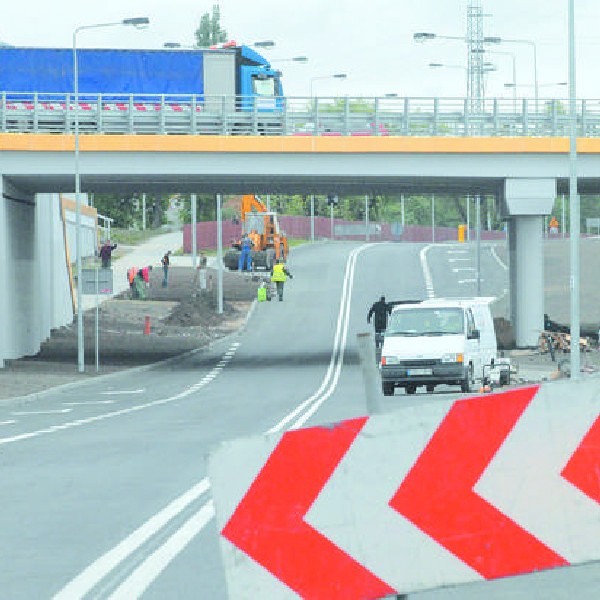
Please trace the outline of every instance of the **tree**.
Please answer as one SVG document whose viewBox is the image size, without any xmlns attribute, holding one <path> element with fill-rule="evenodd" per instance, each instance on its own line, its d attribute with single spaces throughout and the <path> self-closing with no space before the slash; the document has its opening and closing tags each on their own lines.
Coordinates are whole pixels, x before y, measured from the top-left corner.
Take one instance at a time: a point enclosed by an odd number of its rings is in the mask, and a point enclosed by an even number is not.
<svg viewBox="0 0 600 600">
<path fill-rule="evenodd" d="M 202 15 L 199 26 L 195 33 L 197 47 L 205 48 L 215 44 L 221 43 L 227 41 L 227 32 L 221 27 L 220 20 L 220 5 L 214 4 L 212 8 L 212 15 L 207 12 Z"/>
</svg>

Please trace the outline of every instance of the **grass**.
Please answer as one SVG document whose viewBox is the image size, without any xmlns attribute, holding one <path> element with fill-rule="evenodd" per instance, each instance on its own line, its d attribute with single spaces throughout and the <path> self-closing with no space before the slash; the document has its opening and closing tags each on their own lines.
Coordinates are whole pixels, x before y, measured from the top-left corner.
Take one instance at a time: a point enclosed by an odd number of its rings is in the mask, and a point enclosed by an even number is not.
<svg viewBox="0 0 600 600">
<path fill-rule="evenodd" d="M 115 229 L 114 227 L 111 231 L 111 242 L 128 246 L 134 246 L 142 243 L 154 237 L 165 233 L 165 230 L 161 229 L 148 229 L 144 230 L 126 229 Z"/>
</svg>

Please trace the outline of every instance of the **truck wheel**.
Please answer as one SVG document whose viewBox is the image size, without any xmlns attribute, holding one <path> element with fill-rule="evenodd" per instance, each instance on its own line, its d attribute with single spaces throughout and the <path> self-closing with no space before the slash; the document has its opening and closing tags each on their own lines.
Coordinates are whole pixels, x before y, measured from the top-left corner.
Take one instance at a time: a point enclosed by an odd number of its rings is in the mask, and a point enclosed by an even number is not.
<svg viewBox="0 0 600 600">
<path fill-rule="evenodd" d="M 461 392 L 464 393 L 470 393 L 471 391 L 471 385 L 473 373 L 473 368 L 471 364 L 465 378 L 461 383 Z"/>
<path fill-rule="evenodd" d="M 407 386 L 406 387 L 406 393 L 410 395 L 412 395 L 416 393 L 416 385 L 409 385 Z"/>
<path fill-rule="evenodd" d="M 427 393 L 433 393 L 435 389 L 435 385 L 427 385 L 426 388 Z"/>
<path fill-rule="evenodd" d="M 395 391 L 395 387 L 393 383 L 383 383 L 382 386 L 383 394 L 386 396 L 393 396 Z"/>
</svg>

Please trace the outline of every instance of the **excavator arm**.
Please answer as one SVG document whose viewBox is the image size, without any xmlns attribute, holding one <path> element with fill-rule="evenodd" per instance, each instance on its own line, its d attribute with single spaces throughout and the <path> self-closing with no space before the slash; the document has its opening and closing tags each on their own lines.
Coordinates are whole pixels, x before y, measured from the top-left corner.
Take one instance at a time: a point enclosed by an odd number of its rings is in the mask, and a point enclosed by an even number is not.
<svg viewBox="0 0 600 600">
<path fill-rule="evenodd" d="M 241 200 L 240 217 L 242 224 L 246 219 L 246 214 L 249 212 L 267 212 L 267 209 L 265 205 L 253 195 L 243 195 Z"/>
</svg>

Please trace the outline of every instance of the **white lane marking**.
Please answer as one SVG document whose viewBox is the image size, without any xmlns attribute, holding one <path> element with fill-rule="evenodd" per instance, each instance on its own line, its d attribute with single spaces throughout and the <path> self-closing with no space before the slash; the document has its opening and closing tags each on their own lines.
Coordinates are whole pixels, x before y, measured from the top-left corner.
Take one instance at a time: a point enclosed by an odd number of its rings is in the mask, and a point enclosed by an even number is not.
<svg viewBox="0 0 600 600">
<path fill-rule="evenodd" d="M 139 597 L 168 565 L 210 521 L 214 515 L 214 503 L 210 500 L 174 534 L 139 566 L 130 575 L 119 587 L 110 598 L 128 598 Z M 267 432 L 270 433 L 281 429 L 308 406 L 307 412 L 299 417 L 289 429 L 295 429 L 301 426 L 335 390 L 342 365 L 349 323 L 351 292 L 357 255 L 371 245 L 363 245 L 353 251 L 348 259 L 338 318 L 338 322 L 330 366 L 318 391 Z M 88 593 L 93 587 L 139 546 L 135 546 L 126 556 L 109 568 L 99 579 L 92 580 L 89 586 L 81 586 L 75 590 L 69 589 L 70 583 L 56 596 L 54 600 L 67 600 L 72 597 L 81 597 Z M 332 376 L 334 364 L 337 370 L 327 392 L 323 393 Z M 83 573 L 73 580 L 74 582 L 82 577 Z M 205 518 L 211 513 L 210 519 Z M 87 570 L 92 568 L 93 564 Z"/>
<path fill-rule="evenodd" d="M 467 279 L 459 280 L 458 283 L 461 284 L 475 283 L 478 281 L 477 278 L 470 278 L 472 279 Z M 482 279 L 479 280 L 482 282 L 486 281 L 482 278 Z"/>
<path fill-rule="evenodd" d="M 9 425 L 14 424 L 18 421 L 14 420 L 7 420 L 5 421 L 0 421 L 0 425 Z"/>
<path fill-rule="evenodd" d="M 348 280 L 346 305 L 343 308 L 345 309 L 344 322 L 342 328 L 342 337 L 340 345 L 335 375 L 327 391 L 295 422 L 291 429 L 296 429 L 303 426 L 306 422 L 333 393 L 337 385 L 342 369 L 349 325 L 351 302 L 355 269 L 358 255 L 369 246 L 361 246 L 353 256 L 352 271 Z"/>
<path fill-rule="evenodd" d="M 54 600 L 70 600 L 74 598 L 82 598 L 89 592 L 108 574 L 187 507 L 210 489 L 208 478 L 204 478 L 190 489 L 174 500 L 159 512 L 153 516 L 116 546 L 100 557 L 66 585 L 54 596 Z"/>
<path fill-rule="evenodd" d="M 70 402 L 63 402 L 64 405 L 69 406 L 76 406 L 99 405 L 104 405 L 113 404 L 116 402 L 113 400 L 101 400 L 97 401 L 92 401 Z"/>
<path fill-rule="evenodd" d="M 448 259 L 450 263 L 461 262 L 471 262 L 472 259 L 470 258 L 454 258 L 452 259 Z"/>
<path fill-rule="evenodd" d="M 357 253 L 368 247 L 368 245 L 364 245 L 352 251 L 348 259 L 345 272 L 342 292 L 333 349 L 328 369 L 319 389 L 311 396 L 269 430 L 267 433 L 273 433 L 279 431 L 323 394 L 335 370 L 337 360 L 339 344 L 342 336 L 346 310 L 346 304 L 348 293 L 348 284 L 352 276 L 353 279 L 353 266 L 355 263 L 355 257 Z"/>
<path fill-rule="evenodd" d="M 423 248 L 420 252 L 420 260 L 425 282 L 426 289 L 428 298 L 433 299 L 435 295 L 431 273 L 427 261 L 427 254 L 429 250 L 434 246 L 432 245 L 428 245 Z"/>
<path fill-rule="evenodd" d="M 167 404 L 185 398 L 199 390 L 198 386 L 204 382 L 209 383 L 220 373 L 213 370 L 210 374 L 204 377 L 203 380 L 185 389 L 181 392 L 172 396 L 114 411 L 57 425 L 53 425 L 43 429 L 16 435 L 4 438 L 0 438 L 0 446 L 38 437 L 44 435 L 51 434 L 62 430 L 69 429 L 112 418 L 136 412 L 152 407 Z M 65 413 L 70 412 L 74 409 L 64 409 L 57 411 L 49 411 L 55 413 Z M 35 413 L 21 413 L 24 414 L 49 414 L 49 412 L 42 413 L 38 412 Z M 18 416 L 19 412 L 12 415 Z"/>
<path fill-rule="evenodd" d="M 115 390 L 103 391 L 99 393 L 102 395 L 130 395 L 141 394 L 145 392 L 145 387 L 144 389 L 132 390 Z"/>
<path fill-rule="evenodd" d="M 61 414 L 65 414 L 70 412 L 74 409 L 55 409 L 57 410 L 51 409 L 53 410 L 37 411 L 24 411 L 12 412 L 11 414 L 14 416 L 40 415 Z"/>
<path fill-rule="evenodd" d="M 447 254 L 467 254 L 468 252 L 468 250 L 447 250 Z"/>
<path fill-rule="evenodd" d="M 508 295 L 509 291 L 509 290 L 505 288 L 503 291 L 503 293 L 495 298 L 491 303 L 492 304 L 494 304 L 501 301 L 502 300 Z"/>
<path fill-rule="evenodd" d="M 164 570 L 172 561 L 212 519 L 215 514 L 214 503 L 208 502 L 154 552 L 145 559 L 123 583 L 109 596 L 109 600 L 128 600 L 139 597 L 140 591 L 146 590 L 151 584 Z"/>
<path fill-rule="evenodd" d="M 466 272 L 472 272 L 476 270 L 474 267 L 467 267 L 463 268 L 453 268 L 452 271 L 453 273 Z"/>
<path fill-rule="evenodd" d="M 492 255 L 499 265 L 506 271 L 510 270 L 509 269 L 508 265 L 505 264 L 500 258 L 496 252 L 495 246 L 494 248 L 493 245 L 490 249 Z"/>
</svg>

